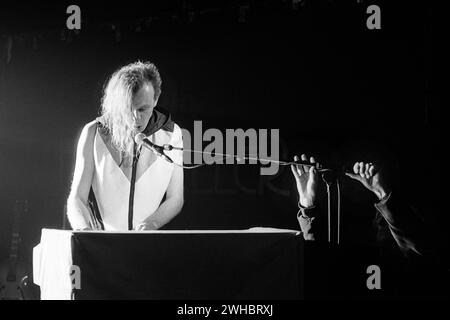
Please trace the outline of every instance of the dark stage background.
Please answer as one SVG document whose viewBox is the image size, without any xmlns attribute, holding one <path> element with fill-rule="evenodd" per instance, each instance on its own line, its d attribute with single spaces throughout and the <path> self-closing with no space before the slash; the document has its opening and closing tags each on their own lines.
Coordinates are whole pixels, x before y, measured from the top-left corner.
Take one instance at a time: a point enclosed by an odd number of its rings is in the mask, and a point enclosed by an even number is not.
<svg viewBox="0 0 450 320">
<path fill-rule="evenodd" d="M 440 101 L 432 89 L 432 12 L 428 7 L 379 2 L 335 1 L 183 1 L 131 2 L 130 5 L 99 1 L 95 5 L 81 2 L 82 26 L 78 33 L 65 29 L 67 2 L 0 5 L 0 258 L 7 258 L 15 199 L 29 199 L 29 211 L 22 221 L 22 257 L 30 262 L 32 247 L 39 242 L 41 227 L 62 228 L 64 223 L 64 205 L 69 191 L 74 164 L 77 139 L 83 125 L 97 116 L 104 82 L 116 68 L 137 59 L 153 61 L 159 68 L 164 82 L 159 105 L 171 111 L 181 128 L 192 129 L 194 120 L 203 120 L 203 128 L 280 128 L 281 158 L 287 160 L 300 153 L 313 154 L 324 163 L 350 164 L 355 161 L 381 161 L 390 164 L 401 188 L 426 216 L 441 225 L 449 219 L 437 207 L 441 200 L 438 173 L 429 167 L 438 162 L 442 142 L 438 125 Z M 185 205 L 183 211 L 164 229 L 239 229 L 258 226 L 298 229 L 295 184 L 289 168 L 280 167 L 278 176 L 260 176 L 258 165 L 221 165 L 185 171 Z M 343 201 L 343 242 L 362 241 L 374 216 L 373 197 L 358 183 L 344 179 L 342 183 Z M 367 30 L 367 6 L 374 3 L 381 6 L 382 30 Z"/>
</svg>

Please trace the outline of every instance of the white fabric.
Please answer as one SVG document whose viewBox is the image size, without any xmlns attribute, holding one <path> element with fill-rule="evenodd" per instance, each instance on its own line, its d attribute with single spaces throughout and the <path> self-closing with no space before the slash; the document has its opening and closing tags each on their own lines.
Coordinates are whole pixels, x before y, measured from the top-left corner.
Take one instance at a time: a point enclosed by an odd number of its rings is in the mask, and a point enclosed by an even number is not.
<svg viewBox="0 0 450 320">
<path fill-rule="evenodd" d="M 96 131 L 94 142 L 94 156 L 95 170 L 92 185 L 104 226 L 105 230 L 117 231 L 128 230 L 128 212 L 129 204 L 130 182 L 113 158 L 98 130 Z M 135 188 L 133 216 L 133 228 L 141 223 L 157 210 L 170 182 L 174 166 L 161 157 L 155 157 L 151 151 L 143 147 L 138 161 Z M 173 133 L 161 129 L 149 136 L 149 140 L 159 145 L 168 143 L 176 147 L 182 147 L 182 136 L 181 129 L 175 124 Z M 165 152 L 175 163 L 182 164 L 182 151 L 173 150 Z"/>
<path fill-rule="evenodd" d="M 40 300 L 71 300 L 72 285 L 71 270 L 73 264 L 72 260 L 71 243 L 72 233 L 68 231 L 46 229 L 42 229 L 41 240 L 40 244 L 33 248 L 33 277 L 34 283 L 40 286 L 41 292 Z"/>
</svg>

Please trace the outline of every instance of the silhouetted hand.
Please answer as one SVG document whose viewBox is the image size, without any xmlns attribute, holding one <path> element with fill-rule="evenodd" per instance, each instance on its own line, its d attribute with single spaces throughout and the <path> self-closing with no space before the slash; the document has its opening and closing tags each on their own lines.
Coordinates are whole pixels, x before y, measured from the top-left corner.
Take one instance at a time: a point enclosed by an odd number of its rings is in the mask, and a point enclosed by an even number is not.
<svg viewBox="0 0 450 320">
<path fill-rule="evenodd" d="M 297 189 L 299 196 L 299 201 L 300 205 L 306 208 L 314 206 L 318 191 L 319 174 L 316 168 L 320 166 L 312 156 L 309 161 L 314 166 L 310 167 L 301 165 L 291 165 L 291 169 L 295 178 L 296 182 Z M 308 161 L 306 155 L 302 153 L 301 158 L 302 161 Z M 298 161 L 298 156 L 294 156 L 294 161 Z"/>
</svg>

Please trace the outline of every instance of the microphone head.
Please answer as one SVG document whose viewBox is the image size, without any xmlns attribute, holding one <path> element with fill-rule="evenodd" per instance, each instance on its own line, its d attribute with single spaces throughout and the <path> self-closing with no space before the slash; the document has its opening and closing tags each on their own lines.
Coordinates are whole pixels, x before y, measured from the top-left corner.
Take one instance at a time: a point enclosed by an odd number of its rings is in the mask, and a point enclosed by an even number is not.
<svg viewBox="0 0 450 320">
<path fill-rule="evenodd" d="M 135 135 L 134 140 L 137 143 L 135 144 L 141 145 L 144 141 L 144 140 L 146 137 L 147 136 L 143 133 L 139 133 Z"/>
</svg>

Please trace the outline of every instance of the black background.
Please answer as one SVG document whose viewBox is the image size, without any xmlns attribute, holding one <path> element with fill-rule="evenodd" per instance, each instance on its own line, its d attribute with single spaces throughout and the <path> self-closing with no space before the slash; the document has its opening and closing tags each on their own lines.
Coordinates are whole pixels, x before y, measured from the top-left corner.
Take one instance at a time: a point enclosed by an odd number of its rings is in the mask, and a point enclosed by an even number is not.
<svg viewBox="0 0 450 320">
<path fill-rule="evenodd" d="M 192 129 L 194 120 L 203 120 L 203 128 L 280 128 L 281 158 L 287 160 L 300 153 L 314 154 L 323 163 L 351 164 L 355 161 L 368 161 L 388 164 L 399 187 L 428 218 L 443 227 L 449 218 L 439 208 L 442 201 L 438 164 L 442 162 L 440 153 L 442 149 L 440 100 L 433 87 L 433 41 L 436 28 L 431 8 L 421 5 L 367 1 L 304 1 L 296 5 L 289 1 L 186 1 L 131 2 L 130 4 L 97 1 L 95 5 L 81 2 L 82 27 L 79 33 L 65 29 L 68 1 L 0 4 L 0 257 L 7 258 L 14 199 L 28 199 L 30 208 L 21 225 L 23 259 L 30 260 L 32 247 L 37 244 L 43 227 L 62 228 L 64 224 L 64 205 L 68 195 L 74 166 L 76 141 L 83 125 L 98 115 L 103 84 L 116 68 L 136 60 L 150 60 L 158 66 L 163 80 L 162 96 L 159 104 L 173 113 L 175 121 L 183 128 Z M 289 168 L 280 168 L 278 176 L 260 177 L 258 166 L 214 166 L 185 171 L 185 207 L 165 229 L 237 229 L 260 226 L 298 229 L 295 186 Z M 343 242 L 362 242 L 374 213 L 372 195 L 356 182 L 344 178 L 342 182 L 344 223 Z M 366 28 L 367 6 L 377 3 L 381 9 L 381 31 Z M 245 20 L 240 22 L 239 7 L 248 4 Z M 11 57 L 8 62 L 7 42 L 12 39 Z M 189 12 L 194 12 L 193 20 L 189 22 Z"/>
</svg>

